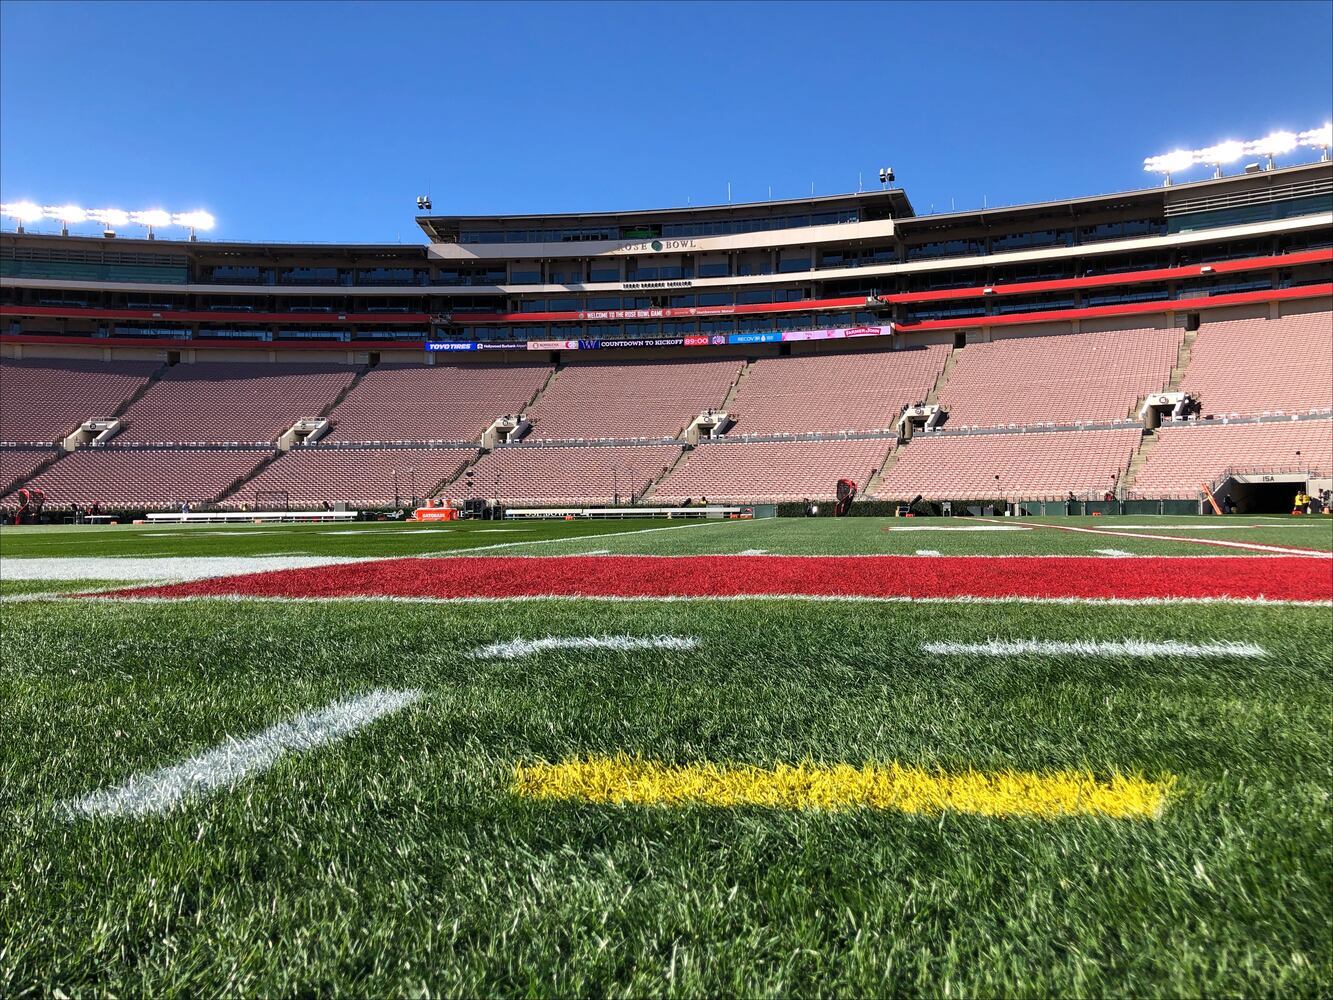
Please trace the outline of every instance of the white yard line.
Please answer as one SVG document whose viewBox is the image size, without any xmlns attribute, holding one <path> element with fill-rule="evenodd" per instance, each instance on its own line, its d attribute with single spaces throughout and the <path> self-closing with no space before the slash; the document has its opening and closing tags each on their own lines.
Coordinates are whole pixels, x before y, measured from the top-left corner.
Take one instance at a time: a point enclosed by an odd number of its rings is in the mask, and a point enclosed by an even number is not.
<svg viewBox="0 0 1333 1000">
<path fill-rule="evenodd" d="M 740 551 L 737 555 L 748 556 L 755 556 L 767 554 L 768 550 L 755 548 Z"/>
<path fill-rule="evenodd" d="M 181 803 L 186 797 L 203 794 L 221 787 L 232 787 L 248 777 L 268 769 L 285 753 L 305 751 L 341 739 L 382 717 L 405 708 L 421 697 L 420 690 L 393 690 L 377 689 L 352 700 L 335 702 L 317 711 L 303 713 L 247 738 L 229 741 L 175 765 L 135 776 L 122 785 L 100 790 L 63 804 L 62 811 L 70 818 L 130 815 L 141 816 L 164 813 Z"/>
<path fill-rule="evenodd" d="M 1104 549 L 1093 549 L 1094 552 L 1101 555 L 1111 557 L 1131 557 L 1133 553 L 1118 549 L 1110 548 Z"/>
<path fill-rule="evenodd" d="M 688 524 L 663 527 L 594 534 L 573 538 L 556 538 L 507 542 L 457 549 L 431 557 L 444 558 L 455 556 L 466 556 L 481 551 L 491 551 L 522 546 L 532 546 L 558 544 L 575 545 L 586 543 L 599 543 L 605 539 L 670 531 L 677 531 L 707 527 L 749 525 L 763 523 L 758 520 L 734 520 L 719 519 L 701 521 Z M 579 555 L 584 553 L 574 552 L 569 555 Z"/>
<path fill-rule="evenodd" d="M 539 639 L 516 639 L 505 642 L 499 642 L 474 650 L 473 657 L 484 659 L 515 659 L 548 650 L 568 650 L 607 649 L 615 651 L 631 651 L 649 649 L 690 650 L 698 645 L 697 638 L 664 635 L 643 637 L 622 635 L 618 636 L 603 635 L 580 637 L 547 637 Z"/>
<path fill-rule="evenodd" d="M 921 556 L 936 557 L 941 556 L 941 552 L 937 550 L 923 549 L 916 550 L 916 556 Z"/>
<path fill-rule="evenodd" d="M 338 564 L 374 561 L 380 557 L 294 556 L 211 557 L 163 557 L 6 558 L 0 561 L 0 580 L 70 580 L 93 579 L 136 581 L 187 581 L 215 577 L 293 569 L 314 568 Z"/>
<path fill-rule="evenodd" d="M 1095 529 L 1064 525 L 1038 523 L 1031 526 L 1035 528 L 1089 534 L 1107 537 L 1119 537 L 1166 541 L 1177 541 L 1196 545 L 1211 546 L 1314 558 L 1333 558 L 1333 552 L 1319 551 L 1225 540 L 1196 538 L 1172 535 L 1154 535 L 1118 530 Z"/>
<path fill-rule="evenodd" d="M 1193 658 L 1214 657 L 1260 658 L 1267 655 L 1266 649 L 1254 644 L 1224 641 L 1195 644 L 1171 640 L 1154 642 L 1143 640 L 1095 641 L 1046 641 L 1033 639 L 1010 641 L 993 640 L 981 643 L 939 642 L 921 644 L 922 652 L 937 655 L 978 655 L 1004 657 L 1030 654 L 1103 658 L 1124 656 L 1145 657 L 1168 656 Z"/>
</svg>

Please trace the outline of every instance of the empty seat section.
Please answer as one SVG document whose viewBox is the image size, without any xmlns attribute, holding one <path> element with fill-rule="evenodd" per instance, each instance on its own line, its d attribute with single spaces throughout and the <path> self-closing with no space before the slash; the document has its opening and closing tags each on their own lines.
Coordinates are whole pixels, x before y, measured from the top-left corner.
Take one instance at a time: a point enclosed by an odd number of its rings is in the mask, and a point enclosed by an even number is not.
<svg viewBox="0 0 1333 1000">
<path fill-rule="evenodd" d="M 4 496 L 11 489 L 16 490 L 22 486 L 42 464 L 58 455 L 56 451 L 47 449 L 0 448 L 0 496 Z"/>
<path fill-rule="evenodd" d="M 1255 319 L 1201 323 L 1191 354 L 1180 388 L 1198 397 L 1203 413 L 1219 416 L 1256 415 L 1271 412 L 1333 412 L 1333 313 L 1321 312 L 1269 320 Z"/>
<path fill-rule="evenodd" d="M 1333 474 L 1333 423 L 1322 419 L 1242 424 L 1165 427 L 1158 432 L 1159 438 L 1150 448 L 1131 488 L 1134 494 L 1150 498 L 1169 497 L 1196 498 L 1202 487 L 1213 483 L 1229 468 L 1244 472 L 1315 470 L 1325 476 Z"/>
<path fill-rule="evenodd" d="M 240 478 L 248 475 L 272 453 L 262 450 L 113 449 L 109 448 L 69 453 L 30 482 L 44 491 L 48 506 L 66 507 L 72 504 L 100 503 L 104 507 L 129 507 L 151 509 L 177 509 L 183 502 L 196 506 L 216 498 Z"/>
<path fill-rule="evenodd" d="M 577 364 L 561 369 L 528 414 L 534 425 L 532 440 L 674 438 L 702 411 L 720 406 L 741 369 L 740 359 L 714 361 L 686 361 L 659 363 Z"/>
<path fill-rule="evenodd" d="M 692 450 L 663 483 L 652 491 L 654 501 L 672 504 L 705 496 L 710 501 L 782 501 L 834 497 L 838 478 L 850 478 L 864 489 L 871 475 L 882 466 L 895 441 L 891 439 L 870 439 L 762 442 L 728 442 L 704 444 Z"/>
<path fill-rule="evenodd" d="M 444 441 L 475 441 L 497 417 L 519 413 L 539 390 L 551 372 L 550 366 L 440 366 L 379 366 L 369 371 L 329 415 L 334 426 L 325 440 L 391 442 Z"/>
<path fill-rule="evenodd" d="M 56 444 L 74 431 L 86 420 L 108 418 L 145 385 L 160 365 L 152 362 L 32 361 L 4 361 L 0 365 L 0 442 Z"/>
<path fill-rule="evenodd" d="M 883 499 L 905 500 L 920 495 L 933 499 L 1028 499 L 1064 497 L 1070 490 L 1080 495 L 1104 493 L 1123 476 L 1142 435 L 1138 428 L 1085 431 L 935 435 L 919 435 L 902 448 L 896 461 L 888 470 L 875 493 Z"/>
<path fill-rule="evenodd" d="M 950 352 L 946 344 L 899 351 L 767 358 L 753 362 L 747 369 L 727 410 L 736 421 L 732 434 L 755 434 L 895 431 L 902 408 L 925 398 L 932 389 Z"/>
<path fill-rule="evenodd" d="M 1184 335 L 1182 330 L 1133 329 L 1119 331 L 1013 338 L 971 344 L 960 350 L 939 401 L 949 409 L 949 426 L 991 426 L 1112 422 L 1130 420 L 1141 397 L 1166 388 Z"/>
<path fill-rule="evenodd" d="M 357 369 L 347 366 L 317 365 L 200 363 L 174 366 L 124 413 L 125 429 L 116 437 L 116 443 L 246 443 L 273 442 L 299 419 L 319 416 L 351 382 Z"/>
<path fill-rule="evenodd" d="M 610 504 L 618 491 L 621 502 L 627 502 L 632 494 L 641 495 L 649 482 L 657 478 L 676 461 L 681 449 L 675 445 L 646 445 L 642 446 L 546 446 L 536 447 L 514 446 L 498 448 L 483 457 L 472 470 L 476 495 L 491 499 L 498 495 L 503 505 L 523 505 Z M 452 500 L 468 499 L 465 481 L 460 478 L 444 489 L 442 495 Z"/>
<path fill-rule="evenodd" d="M 376 508 L 408 503 L 434 494 L 442 483 L 453 479 L 465 464 L 475 459 L 478 451 L 470 449 L 412 449 L 328 448 L 297 448 L 282 455 L 225 501 L 223 506 L 240 507 L 255 503 L 257 492 L 286 492 L 290 509 L 317 509 L 324 503 L 344 503 L 353 508 Z"/>
</svg>

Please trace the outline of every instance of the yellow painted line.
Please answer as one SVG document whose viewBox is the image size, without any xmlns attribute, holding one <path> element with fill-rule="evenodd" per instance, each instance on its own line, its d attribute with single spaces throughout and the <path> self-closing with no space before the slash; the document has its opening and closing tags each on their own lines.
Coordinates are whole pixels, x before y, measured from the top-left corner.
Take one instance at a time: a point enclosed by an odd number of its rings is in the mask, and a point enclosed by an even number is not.
<svg viewBox="0 0 1333 1000">
<path fill-rule="evenodd" d="M 1070 816 L 1102 816 L 1116 818 L 1154 818 L 1162 812 L 1175 778 L 1158 781 L 1115 775 L 1104 781 L 1087 772 L 1061 771 L 1042 773 L 1016 771 L 947 773 L 891 764 L 856 767 L 851 765 L 781 764 L 771 768 L 713 764 L 671 765 L 621 755 L 567 760 L 558 764 L 538 763 L 520 764 L 515 768 L 513 790 L 519 796 L 536 799 L 647 806 L 762 806 L 775 808 L 836 810 L 861 807 L 930 815 L 948 811 L 998 817 L 1060 818 Z"/>
</svg>

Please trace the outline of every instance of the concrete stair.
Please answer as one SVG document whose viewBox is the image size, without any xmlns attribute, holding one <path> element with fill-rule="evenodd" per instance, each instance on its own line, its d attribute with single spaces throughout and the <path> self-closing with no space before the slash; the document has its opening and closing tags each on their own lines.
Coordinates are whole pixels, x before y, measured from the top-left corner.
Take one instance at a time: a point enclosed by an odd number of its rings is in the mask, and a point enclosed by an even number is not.
<svg viewBox="0 0 1333 1000">
<path fill-rule="evenodd" d="M 900 439 L 886 457 L 885 461 L 881 467 L 873 473 L 866 485 L 863 496 L 867 498 L 873 497 L 884 477 L 901 456 L 902 450 L 911 442 Z"/>
<path fill-rule="evenodd" d="M 951 371 L 957 362 L 958 350 L 954 349 L 949 352 L 944 365 L 934 385 L 924 400 L 926 405 L 937 405 L 940 393 L 946 384 Z"/>
<path fill-rule="evenodd" d="M 1186 331 L 1178 350 L 1177 361 L 1170 374 L 1170 379 L 1166 391 L 1178 391 L 1181 380 L 1190 360 L 1193 346 L 1197 337 L 1198 331 Z"/>
<path fill-rule="evenodd" d="M 1140 443 L 1133 456 L 1121 484 L 1124 491 L 1130 491 L 1147 458 L 1149 452 L 1159 439 L 1159 435 L 1154 430 L 1146 430 L 1141 438 Z"/>
<path fill-rule="evenodd" d="M 746 377 L 750 368 L 750 364 L 747 359 L 743 364 L 736 378 L 733 382 L 725 398 L 718 408 L 720 411 L 729 413 L 742 382 Z"/>
</svg>

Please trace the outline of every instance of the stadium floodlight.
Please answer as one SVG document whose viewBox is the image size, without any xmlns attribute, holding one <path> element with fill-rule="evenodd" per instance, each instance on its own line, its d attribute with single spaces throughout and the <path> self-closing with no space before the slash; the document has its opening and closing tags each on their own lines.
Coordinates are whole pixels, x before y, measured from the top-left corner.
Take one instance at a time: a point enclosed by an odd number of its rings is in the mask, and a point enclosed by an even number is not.
<svg viewBox="0 0 1333 1000">
<path fill-rule="evenodd" d="M 1325 123 L 1324 126 L 1301 133 L 1298 137 L 1299 142 L 1304 145 L 1321 150 L 1321 161 L 1328 161 L 1330 157 L 1330 147 L 1333 147 L 1333 123 Z"/>
<path fill-rule="evenodd" d="M 118 209 L 96 209 L 87 211 L 88 218 L 103 225 L 104 229 L 104 235 L 114 235 L 117 228 L 128 225 L 130 217 L 128 212 Z"/>
<path fill-rule="evenodd" d="M 44 216 L 53 220 L 60 221 L 62 225 L 61 236 L 69 236 L 68 229 L 70 224 L 79 224 L 85 222 L 87 218 L 87 212 L 79 206 L 68 204 L 61 206 L 47 206 L 43 208 Z"/>
<path fill-rule="evenodd" d="M 1199 163 L 1214 166 L 1214 178 L 1221 178 L 1223 165 L 1240 160 L 1245 154 L 1246 144 L 1238 141 L 1226 141 L 1199 151 L 1195 154 Z"/>
<path fill-rule="evenodd" d="M 194 242 L 197 238 L 196 230 L 208 231 L 214 227 L 215 221 L 214 217 L 206 211 L 198 210 L 174 215 L 172 221 L 176 225 L 190 228 L 190 240 Z"/>
<path fill-rule="evenodd" d="M 1187 169 L 1195 164 L 1195 154 L 1189 151 L 1178 149 L 1168 153 L 1144 159 L 1144 168 L 1146 172 L 1160 173 L 1165 176 L 1164 185 L 1168 187 L 1171 183 L 1171 175 Z"/>
<path fill-rule="evenodd" d="M 1278 131 L 1258 140 L 1246 144 L 1247 152 L 1261 155 L 1267 157 L 1267 170 L 1274 170 L 1274 157 L 1291 151 L 1297 147 L 1299 141 L 1296 134 L 1286 131 Z"/>
<path fill-rule="evenodd" d="M 20 233 L 24 231 L 24 224 L 41 220 L 46 214 L 41 207 L 29 201 L 22 201 L 0 205 L 0 214 L 16 221 L 16 231 Z"/>
<path fill-rule="evenodd" d="M 169 212 L 159 209 L 141 211 L 131 213 L 131 223 L 146 227 L 148 239 L 155 239 L 154 228 L 167 226 L 171 224 L 172 217 Z"/>
</svg>

